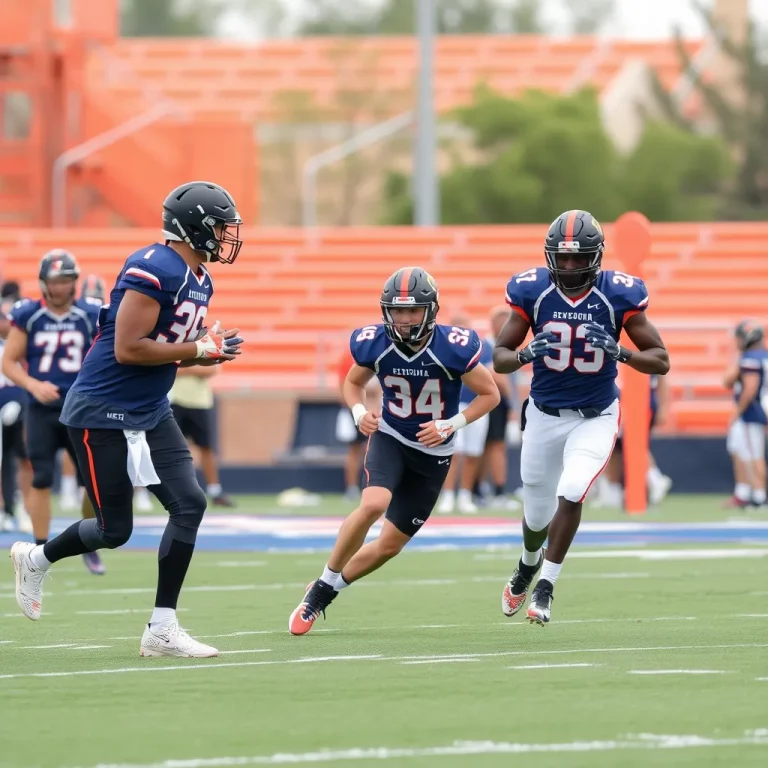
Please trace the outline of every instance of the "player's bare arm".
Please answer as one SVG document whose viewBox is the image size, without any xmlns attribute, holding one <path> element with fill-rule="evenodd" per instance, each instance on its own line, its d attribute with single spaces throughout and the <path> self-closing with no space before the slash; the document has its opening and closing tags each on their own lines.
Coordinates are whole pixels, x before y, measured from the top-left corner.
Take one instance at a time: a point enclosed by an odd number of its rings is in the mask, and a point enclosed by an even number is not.
<svg viewBox="0 0 768 768">
<path fill-rule="evenodd" d="M 28 374 L 23 366 L 26 356 L 28 337 L 25 332 L 12 325 L 6 341 L 2 363 L 2 372 L 4 376 L 18 386 L 26 390 L 37 400 L 42 403 L 54 402 L 60 398 L 59 388 L 51 382 L 37 380 Z"/>
<path fill-rule="evenodd" d="M 230 360 L 235 358 L 236 354 L 225 352 L 226 346 L 221 343 L 225 336 L 212 331 L 200 340 L 173 344 L 163 343 L 148 338 L 157 323 L 160 312 L 160 304 L 154 299 L 138 291 L 126 290 L 117 313 L 115 324 L 115 358 L 121 364 L 152 366 L 181 361 L 193 361 L 200 358 Z M 208 340 L 212 341 L 210 351 L 205 346 Z"/>
<path fill-rule="evenodd" d="M 518 351 L 527 336 L 530 326 L 529 321 L 513 310 L 499 334 L 494 348 L 493 365 L 495 371 L 500 374 L 512 373 L 520 369 L 525 364 L 518 359 Z"/>
<path fill-rule="evenodd" d="M 742 388 L 736 406 L 736 418 L 740 418 L 754 401 L 758 398 L 760 389 L 761 379 L 759 372 L 741 372 L 741 378 Z"/>
<path fill-rule="evenodd" d="M 738 364 L 734 364 L 733 366 L 728 369 L 724 375 L 723 382 L 724 387 L 728 389 L 732 389 L 738 380 L 740 373 L 740 368 Z"/>
<path fill-rule="evenodd" d="M 374 376 L 374 372 L 368 368 L 354 364 L 350 370 L 342 386 L 342 393 L 345 401 L 351 410 L 355 424 L 362 434 L 368 436 L 378 429 L 381 413 L 377 411 L 369 411 L 365 404 L 366 398 L 366 388 Z"/>
<path fill-rule="evenodd" d="M 488 413 L 500 403 L 500 394 L 491 372 L 482 365 L 478 365 L 469 372 L 461 376 L 462 380 L 477 396 L 466 409 L 450 419 L 433 421 L 419 425 L 423 428 L 416 434 L 419 442 L 429 447 L 435 447 L 441 443 L 457 430 L 475 421 Z"/>
<path fill-rule="evenodd" d="M 671 407 L 671 391 L 670 384 L 664 376 L 657 379 L 656 391 L 657 407 L 656 411 L 655 426 L 664 426 L 668 420 Z"/>
<path fill-rule="evenodd" d="M 624 329 L 631 340 L 637 346 L 637 351 L 622 350 L 629 353 L 628 359 L 622 361 L 637 371 L 646 374 L 666 375 L 670 368 L 670 359 L 661 337 L 657 329 L 648 319 L 644 312 L 640 312 L 627 320 L 624 325 Z"/>
</svg>

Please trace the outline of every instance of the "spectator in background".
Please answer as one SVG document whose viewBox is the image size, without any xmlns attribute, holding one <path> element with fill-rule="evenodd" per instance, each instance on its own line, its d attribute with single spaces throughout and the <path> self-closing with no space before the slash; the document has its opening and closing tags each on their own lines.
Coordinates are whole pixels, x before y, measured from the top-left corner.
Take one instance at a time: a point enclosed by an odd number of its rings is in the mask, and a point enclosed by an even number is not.
<svg viewBox="0 0 768 768">
<path fill-rule="evenodd" d="M 737 457 L 743 465 L 741 479 L 737 473 L 735 497 L 737 507 L 750 505 L 764 509 L 766 501 L 765 429 L 768 421 L 768 352 L 765 347 L 764 328 L 752 320 L 743 320 L 734 331 L 739 355 L 738 370 L 731 371 L 726 382 L 732 384 L 736 401 L 734 420 L 729 431 L 728 448 L 731 455 Z"/>
<path fill-rule="evenodd" d="M 169 394 L 174 416 L 184 436 L 198 449 L 200 466 L 206 483 L 206 491 L 214 506 L 235 507 L 235 502 L 223 491 L 219 478 L 218 464 L 213 448 L 213 417 L 214 397 L 210 381 L 217 371 L 217 366 L 179 367 L 175 382 Z"/>
<path fill-rule="evenodd" d="M 26 499 L 32 480 L 32 472 L 24 443 L 24 426 L 23 419 L 25 396 L 24 391 L 0 374 L 0 422 L 2 430 L 2 442 L 0 454 L 3 510 L 0 514 L 0 531 L 15 531 L 32 534 L 32 522 L 26 510 Z M 21 297 L 19 284 L 15 281 L 7 281 L 0 289 L 0 361 L 2 357 L 3 347 L 10 325 L 7 315 L 11 308 Z"/>
<path fill-rule="evenodd" d="M 519 445 L 521 441 L 521 434 L 517 415 L 519 408 L 517 392 L 517 372 L 509 374 L 493 374 L 501 395 L 500 404 L 490 412 L 488 431 L 483 459 L 483 469 L 490 479 L 492 486 L 492 495 L 489 506 L 496 509 L 516 510 L 520 508 L 520 503 L 507 494 L 507 446 Z M 497 337 L 509 316 L 509 307 L 500 304 L 492 309 L 490 317 L 490 333 L 485 340 L 493 350 Z"/>
<path fill-rule="evenodd" d="M 344 467 L 345 483 L 345 497 L 350 501 L 357 501 L 360 496 L 360 478 L 367 439 L 356 427 L 352 416 L 343 396 L 343 384 L 349 371 L 354 364 L 354 360 L 348 346 L 339 361 L 337 371 L 341 406 L 337 416 L 335 434 L 337 440 L 347 445 L 347 450 Z M 370 399 L 380 392 L 378 381 L 375 377 L 366 387 L 366 396 L 370 403 Z"/>
</svg>

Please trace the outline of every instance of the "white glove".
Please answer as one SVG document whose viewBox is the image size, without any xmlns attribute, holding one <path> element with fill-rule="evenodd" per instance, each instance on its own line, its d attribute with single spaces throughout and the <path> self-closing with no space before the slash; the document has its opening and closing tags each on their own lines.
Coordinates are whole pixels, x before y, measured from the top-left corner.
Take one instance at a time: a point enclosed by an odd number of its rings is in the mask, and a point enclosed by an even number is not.
<svg viewBox="0 0 768 768">
<path fill-rule="evenodd" d="M 239 337 L 228 338 L 224 338 L 219 331 L 221 324 L 217 321 L 212 328 L 203 335 L 200 339 L 196 341 L 197 351 L 196 358 L 203 358 L 217 360 L 221 360 L 232 359 L 228 357 L 237 354 L 239 345 L 245 340 Z"/>
</svg>

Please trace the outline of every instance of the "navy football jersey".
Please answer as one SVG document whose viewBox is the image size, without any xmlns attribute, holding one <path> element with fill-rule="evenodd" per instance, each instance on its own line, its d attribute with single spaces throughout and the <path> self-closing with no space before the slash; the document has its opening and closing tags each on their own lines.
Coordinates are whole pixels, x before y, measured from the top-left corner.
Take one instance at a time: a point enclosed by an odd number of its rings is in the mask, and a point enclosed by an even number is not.
<svg viewBox="0 0 768 768">
<path fill-rule="evenodd" d="M 395 343 L 387 336 L 383 324 L 356 329 L 350 338 L 350 351 L 357 365 L 373 370 L 381 383 L 383 398 L 379 430 L 416 449 L 436 455 L 450 455 L 454 452 L 453 436 L 435 448 L 427 448 L 418 442 L 416 435 L 422 429 L 421 424 L 435 420 L 451 418 L 459 412 L 459 393 L 462 387 L 461 377 L 479 364 L 482 351 L 480 339 L 475 331 L 457 327 L 437 325 L 427 344 L 415 353 L 404 345 Z"/>
<path fill-rule="evenodd" d="M 101 303 L 93 299 L 79 299 L 72 304 L 68 311 L 61 315 L 54 313 L 42 299 L 22 299 L 14 305 L 9 314 L 10 322 L 27 335 L 26 357 L 28 374 L 35 379 L 51 382 L 58 387 L 63 398 L 74 383 L 83 364 L 84 359 L 95 337 Z"/>
<path fill-rule="evenodd" d="M 16 402 L 23 403 L 27 401 L 27 393 L 22 388 L 17 386 L 12 382 L 0 373 L 0 408 L 10 402 Z M 0 362 L 4 352 L 4 342 L 0 339 Z"/>
<path fill-rule="evenodd" d="M 768 424 L 768 416 L 766 412 L 768 408 L 768 350 L 762 349 L 752 349 L 743 352 L 740 359 L 740 371 L 739 378 L 734 387 L 735 397 L 738 402 L 742 388 L 742 376 L 749 373 L 758 374 L 759 378 L 759 388 L 755 399 L 748 405 L 740 419 L 746 423 Z"/>
<path fill-rule="evenodd" d="M 616 271 L 601 271 L 593 286 L 581 296 L 572 299 L 555 286 L 547 269 L 543 267 L 528 270 L 513 277 L 507 285 L 506 299 L 511 308 L 528 321 L 534 333 L 551 332 L 557 336 L 555 357 L 546 356 L 534 361 L 530 396 L 534 401 L 552 408 L 576 409 L 590 407 L 605 408 L 617 398 L 617 363 L 606 355 L 602 349 L 595 348 L 586 342 L 586 324 L 595 323 L 603 327 L 617 340 L 626 320 L 647 308 L 649 299 L 645 284 L 638 278 Z"/>
<path fill-rule="evenodd" d="M 209 302 L 213 292 L 213 281 L 204 266 L 195 274 L 175 251 L 164 245 L 156 244 L 137 251 L 127 259 L 109 296 L 109 303 L 103 306 L 99 320 L 99 333 L 67 398 L 61 420 L 69 426 L 88 428 L 151 429 L 170 413 L 168 394 L 175 380 L 178 363 L 148 366 L 119 364 L 114 355 L 115 321 L 120 304 L 127 290 L 135 290 L 154 299 L 161 305 L 158 320 L 148 338 L 165 343 L 180 343 L 196 340 L 204 326 Z"/>
</svg>

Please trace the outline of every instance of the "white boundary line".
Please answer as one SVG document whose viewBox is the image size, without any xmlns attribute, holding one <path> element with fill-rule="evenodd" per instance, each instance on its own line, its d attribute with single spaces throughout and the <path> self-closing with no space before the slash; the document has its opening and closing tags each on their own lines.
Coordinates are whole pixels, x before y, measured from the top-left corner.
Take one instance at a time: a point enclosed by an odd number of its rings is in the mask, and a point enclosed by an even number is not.
<svg viewBox="0 0 768 768">
<path fill-rule="evenodd" d="M 632 653 L 686 650 L 710 650 L 740 648 L 768 648 L 768 643 L 753 643 L 747 644 L 690 645 L 625 647 L 583 648 L 534 651 L 517 650 L 513 651 L 468 653 L 464 654 L 449 654 L 386 656 L 379 654 L 330 656 L 261 661 L 193 663 L 166 665 L 154 665 L 150 662 L 143 666 L 93 670 L 72 670 L 56 672 L 18 673 L 0 675 L 0 680 L 28 678 L 67 677 L 98 675 L 176 671 L 190 671 L 213 670 L 230 667 L 272 666 L 283 665 L 357 661 L 393 662 L 444 659 L 476 659 L 505 657 L 603 653 Z"/>
<path fill-rule="evenodd" d="M 229 768 L 233 766 L 276 765 L 311 763 L 333 763 L 341 761 L 384 760 L 400 760 L 416 758 L 501 754 L 605 752 L 621 750 L 639 750 L 709 748 L 755 745 L 763 746 L 768 745 L 768 738 L 762 730 L 736 738 L 724 738 L 718 739 L 693 735 L 666 735 L 644 734 L 622 737 L 612 740 L 600 740 L 559 743 L 528 743 L 456 741 L 449 745 L 420 748 L 397 748 L 381 747 L 328 750 L 300 753 L 279 753 L 261 756 L 177 759 L 147 764 L 99 764 L 93 768 Z"/>
</svg>

